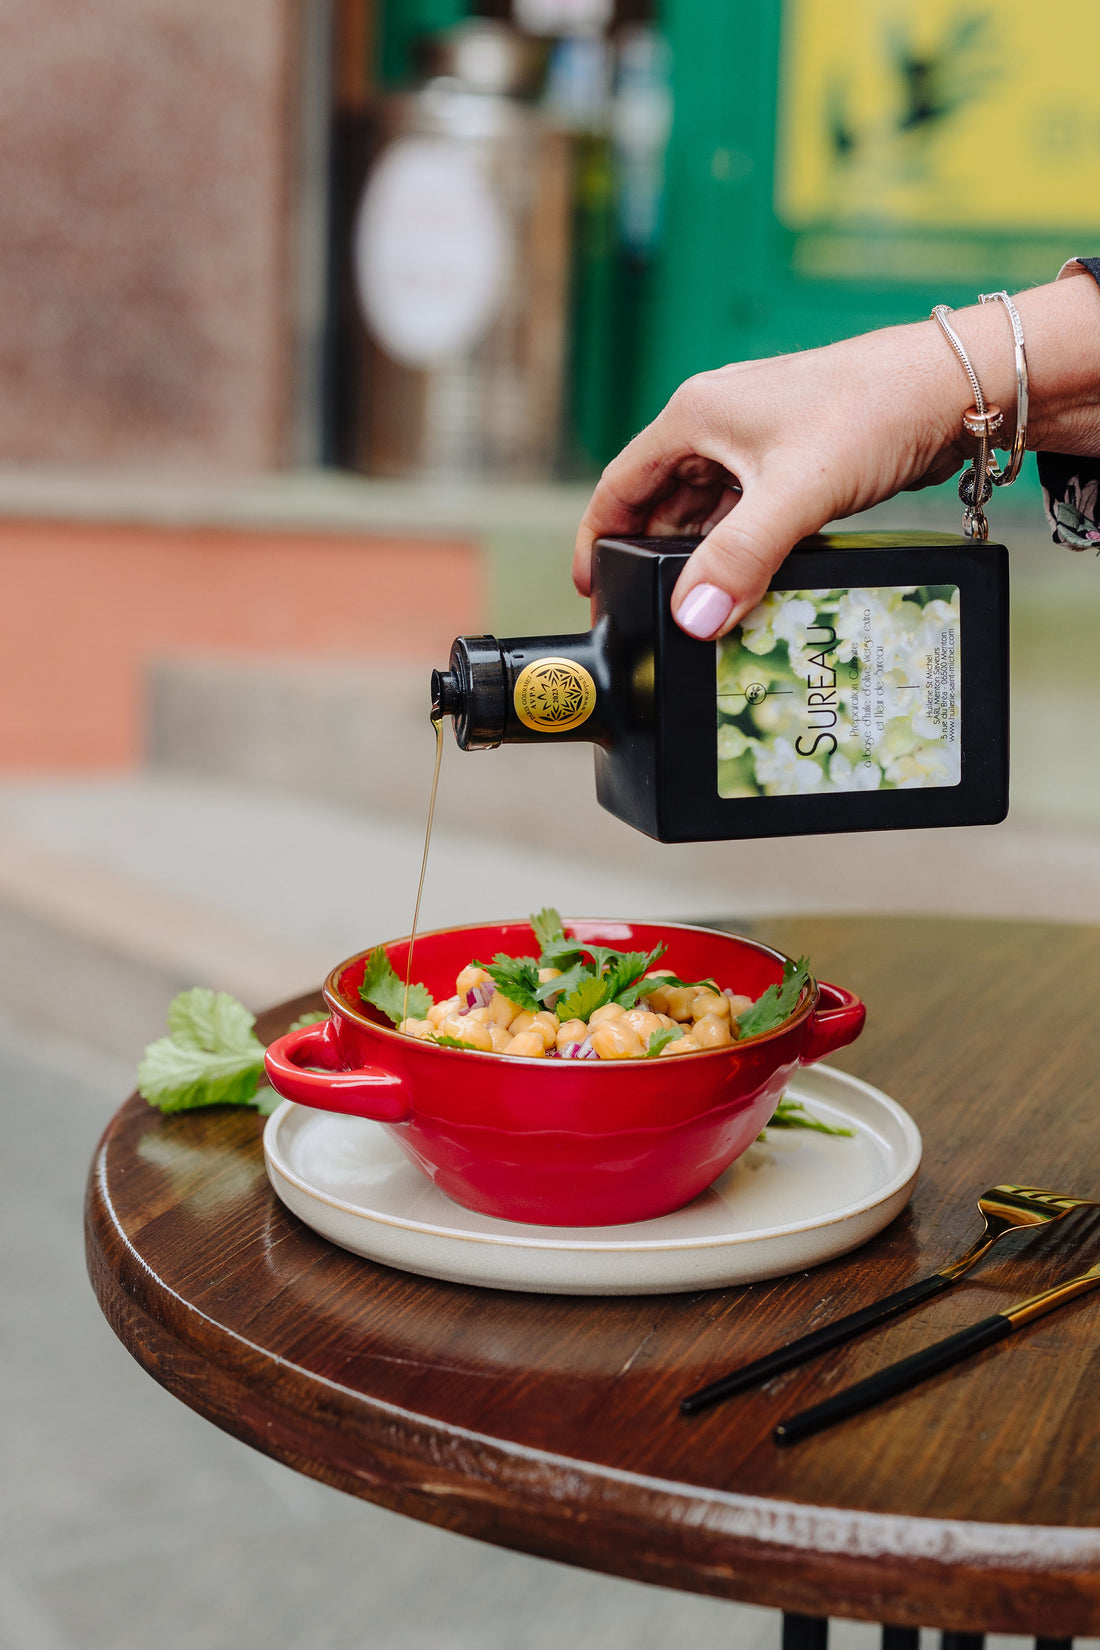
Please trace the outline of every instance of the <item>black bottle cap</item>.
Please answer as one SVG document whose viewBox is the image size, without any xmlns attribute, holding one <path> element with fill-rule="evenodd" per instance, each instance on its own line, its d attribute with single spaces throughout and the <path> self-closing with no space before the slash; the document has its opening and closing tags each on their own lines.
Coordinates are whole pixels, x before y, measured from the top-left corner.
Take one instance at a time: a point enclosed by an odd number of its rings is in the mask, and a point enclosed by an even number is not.
<svg viewBox="0 0 1100 1650">
<path fill-rule="evenodd" d="M 458 637 L 453 644 L 448 671 L 433 671 L 431 682 L 433 716 L 452 716 L 456 742 L 463 750 L 493 748 L 501 743 L 505 727 L 507 698 L 505 665 L 499 641 L 493 636 Z"/>
</svg>

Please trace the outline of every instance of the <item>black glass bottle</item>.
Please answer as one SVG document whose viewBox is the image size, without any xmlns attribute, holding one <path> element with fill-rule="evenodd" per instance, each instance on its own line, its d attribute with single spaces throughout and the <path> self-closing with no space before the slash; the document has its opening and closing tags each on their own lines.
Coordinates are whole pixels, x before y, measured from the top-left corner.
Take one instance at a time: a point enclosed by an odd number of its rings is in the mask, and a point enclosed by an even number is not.
<svg viewBox="0 0 1100 1650">
<path fill-rule="evenodd" d="M 592 630 L 585 634 L 519 638 L 459 637 L 453 645 L 449 670 L 432 674 L 433 708 L 452 717 L 457 743 L 466 751 L 515 742 L 591 741 L 595 748 L 597 798 L 609 811 L 655 839 L 674 842 L 997 822 L 1006 814 L 1008 786 L 1008 573 L 1005 547 L 934 533 L 826 534 L 801 542 L 782 565 L 761 605 L 719 643 L 692 640 L 670 618 L 670 593 L 697 539 L 606 538 L 594 547 Z"/>
</svg>

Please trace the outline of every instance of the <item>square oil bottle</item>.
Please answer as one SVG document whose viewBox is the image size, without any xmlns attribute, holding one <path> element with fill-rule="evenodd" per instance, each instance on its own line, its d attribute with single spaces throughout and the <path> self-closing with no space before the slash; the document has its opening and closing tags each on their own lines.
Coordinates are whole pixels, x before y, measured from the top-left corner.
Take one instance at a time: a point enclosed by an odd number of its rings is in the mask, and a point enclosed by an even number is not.
<svg viewBox="0 0 1100 1650">
<path fill-rule="evenodd" d="M 698 539 L 604 538 L 594 547 L 591 628 L 587 634 L 525 638 L 461 637 L 454 642 L 449 670 L 433 675 L 433 713 L 453 716 L 456 741 L 467 751 L 515 742 L 586 740 L 594 744 L 597 798 L 608 811 L 659 841 L 680 842 L 989 823 L 1005 818 L 1008 798 L 1008 567 L 1005 547 L 937 533 L 833 533 L 802 541 L 781 566 L 761 604 L 718 643 L 690 639 L 671 619 L 670 594 Z"/>
</svg>

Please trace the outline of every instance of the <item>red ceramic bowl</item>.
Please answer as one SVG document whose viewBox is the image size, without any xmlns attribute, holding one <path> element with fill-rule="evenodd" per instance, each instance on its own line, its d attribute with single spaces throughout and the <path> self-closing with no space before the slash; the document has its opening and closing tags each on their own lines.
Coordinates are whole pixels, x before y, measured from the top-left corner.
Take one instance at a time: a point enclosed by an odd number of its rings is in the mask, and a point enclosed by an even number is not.
<svg viewBox="0 0 1100 1650">
<path fill-rule="evenodd" d="M 795 1070 L 855 1040 L 866 1015 L 860 1000 L 841 988 L 812 981 L 793 1014 L 778 1029 L 727 1048 L 672 1058 L 609 1062 L 532 1059 L 448 1049 L 401 1035 L 359 999 L 366 951 L 334 968 L 323 989 L 332 1018 L 275 1040 L 266 1053 L 267 1076 L 277 1093 L 303 1105 L 380 1120 L 415 1164 L 455 1201 L 493 1217 L 572 1227 L 635 1222 L 674 1211 L 699 1194 L 752 1143 L 770 1118 Z M 659 963 L 688 979 L 708 978 L 754 998 L 783 976 L 784 955 L 760 943 L 716 931 L 680 925 L 587 920 L 566 922 L 566 933 L 589 942 L 646 951 L 662 941 L 668 948 Z M 416 937 L 413 974 L 438 1000 L 453 994 L 456 975 L 467 963 L 496 953 L 529 954 L 535 948 L 527 922 L 442 929 Z M 404 978 L 408 938 L 384 947 L 396 971 Z"/>
</svg>

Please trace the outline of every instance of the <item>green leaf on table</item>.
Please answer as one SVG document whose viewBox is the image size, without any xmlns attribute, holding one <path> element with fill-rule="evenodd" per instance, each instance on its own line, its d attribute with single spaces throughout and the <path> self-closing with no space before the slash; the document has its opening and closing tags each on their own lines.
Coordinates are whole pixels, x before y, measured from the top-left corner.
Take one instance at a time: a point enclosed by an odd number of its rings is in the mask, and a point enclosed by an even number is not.
<svg viewBox="0 0 1100 1650">
<path fill-rule="evenodd" d="M 678 1024 L 673 1026 L 662 1028 L 652 1033 L 647 1041 L 644 1058 L 657 1058 L 670 1043 L 680 1039 L 684 1034 L 684 1028 Z"/>
<path fill-rule="evenodd" d="M 423 1019 L 434 1003 L 431 994 L 423 984 L 410 984 L 407 989 L 407 1012 L 405 1008 L 406 996 L 406 984 L 397 973 L 381 945 L 371 951 L 359 992 L 361 999 L 375 1007 L 396 1026 L 406 1016 Z"/>
<path fill-rule="evenodd" d="M 795 964 L 789 960 L 785 963 L 783 981 L 779 984 L 769 986 L 753 1004 L 737 1017 L 740 1041 L 776 1029 L 791 1015 L 798 1003 L 800 997 L 809 980 L 808 959 L 802 956 Z"/>
<path fill-rule="evenodd" d="M 322 1022 L 330 1018 L 329 1010 L 321 1010 L 307 1011 L 294 1020 L 287 1028 L 288 1033 L 302 1029 L 309 1025 Z"/>
<path fill-rule="evenodd" d="M 522 1009 L 537 1013 L 544 1006 L 537 996 L 540 984 L 538 977 L 539 963 L 531 956 L 513 957 L 502 952 L 495 954 L 492 963 L 477 962 L 476 966 L 486 971 L 499 991 Z"/>
<path fill-rule="evenodd" d="M 283 1102 L 283 1097 L 265 1083 L 260 1087 L 255 1100 L 255 1108 L 261 1116 L 270 1116 Z"/>
<path fill-rule="evenodd" d="M 254 1016 L 230 994 L 196 987 L 175 997 L 168 1010 L 169 1035 L 147 1046 L 137 1073 L 138 1090 L 148 1103 L 167 1113 L 216 1104 L 251 1104 L 255 1099 L 263 1074 L 264 1045 L 253 1035 Z"/>
</svg>

